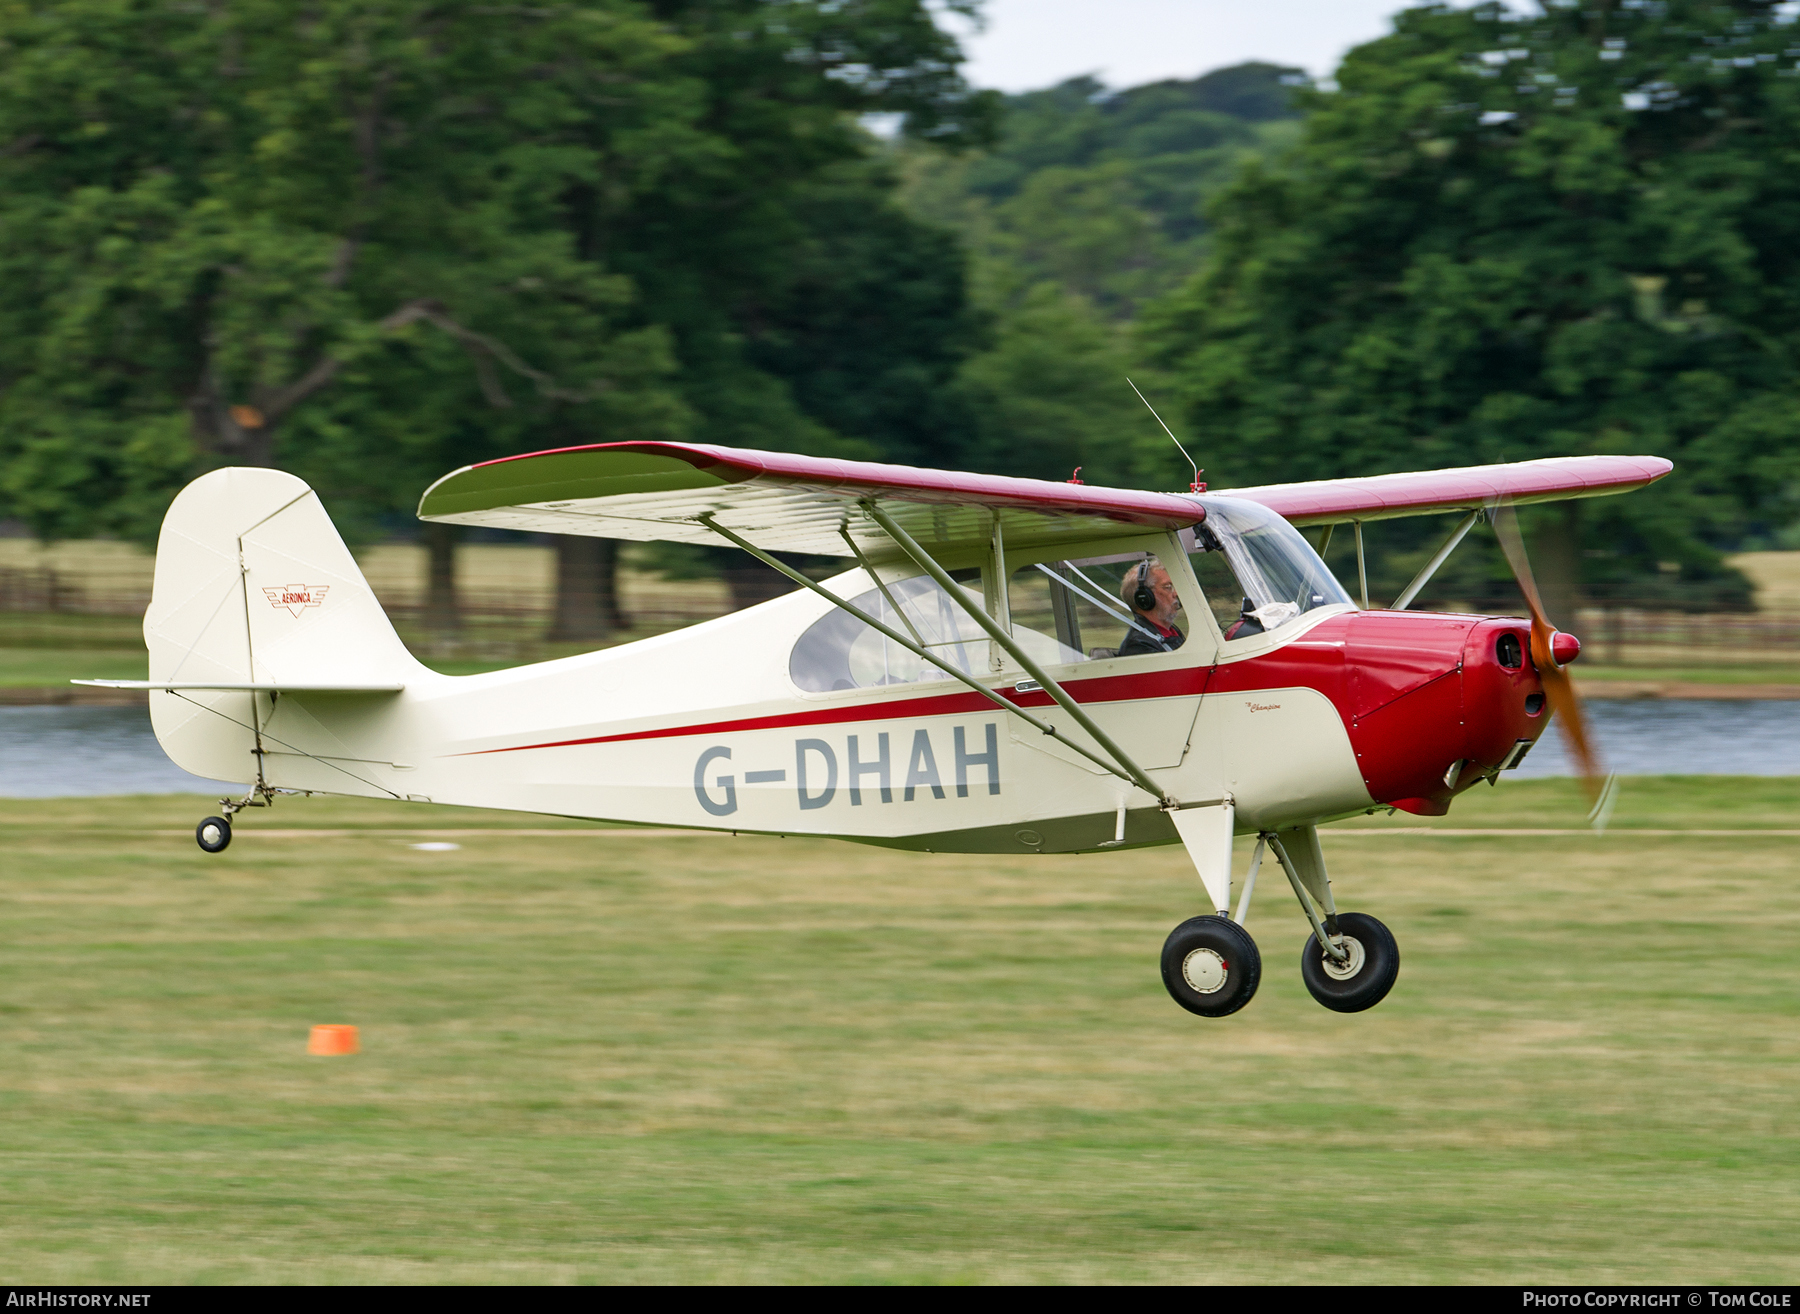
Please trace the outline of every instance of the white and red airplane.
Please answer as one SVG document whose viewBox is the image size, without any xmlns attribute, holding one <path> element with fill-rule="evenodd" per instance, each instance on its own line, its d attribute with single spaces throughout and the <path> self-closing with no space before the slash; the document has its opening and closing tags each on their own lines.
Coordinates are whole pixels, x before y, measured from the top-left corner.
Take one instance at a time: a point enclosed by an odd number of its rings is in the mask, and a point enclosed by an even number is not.
<svg viewBox="0 0 1800 1314">
<path fill-rule="evenodd" d="M 173 502 L 162 529 L 146 626 L 150 680 L 82 682 L 148 689 L 154 732 L 175 763 L 199 776 L 251 780 L 248 792 L 196 828 L 203 850 L 224 849 L 235 812 L 289 792 L 355 795 L 667 826 L 828 837 L 925 852 L 1064 853 L 1184 843 L 1213 911 L 1178 925 L 1162 950 L 1163 981 L 1178 1004 L 1207 1017 L 1241 1010 L 1260 982 L 1260 952 L 1242 924 L 1265 851 L 1282 866 L 1311 924 L 1302 975 L 1319 1002 L 1345 1013 L 1371 1007 L 1391 989 L 1400 963 L 1392 934 L 1372 916 L 1337 911 L 1316 827 L 1379 808 L 1442 815 L 1457 794 L 1516 765 L 1558 712 L 1590 777 L 1599 776 L 1565 672 L 1580 645 L 1546 621 L 1511 521 L 1511 505 L 1628 492 L 1668 474 L 1666 459 L 1596 456 L 1186 494 L 1151 493 L 676 443 L 615 443 L 522 455 L 453 471 L 424 493 L 424 520 L 646 541 L 737 544 L 805 586 L 787 595 L 689 628 L 570 658 L 459 678 L 428 670 L 402 644 L 315 494 L 300 478 L 265 468 L 223 468 L 194 481 Z M 1296 527 L 1353 525 L 1362 572 L 1362 523 L 1387 517 L 1462 512 L 1458 527 L 1390 610 L 1352 601 Z M 1463 535 L 1483 517 L 1494 520 L 1533 613 L 1532 621 L 1405 610 Z M 848 569 L 818 583 L 769 553 L 843 557 Z M 1233 834 L 1259 837 L 1235 913 L 1231 911 Z"/>
</svg>

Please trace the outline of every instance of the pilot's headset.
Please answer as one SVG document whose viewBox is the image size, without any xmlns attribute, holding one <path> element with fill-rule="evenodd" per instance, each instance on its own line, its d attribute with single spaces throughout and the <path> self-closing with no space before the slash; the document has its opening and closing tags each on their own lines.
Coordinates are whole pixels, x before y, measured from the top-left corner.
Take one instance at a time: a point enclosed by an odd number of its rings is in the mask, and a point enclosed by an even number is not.
<svg viewBox="0 0 1800 1314">
<path fill-rule="evenodd" d="M 1157 599 L 1153 588 L 1148 581 L 1148 573 L 1151 563 L 1150 554 L 1147 553 L 1144 560 L 1137 569 L 1137 583 L 1131 599 L 1133 607 L 1140 613 L 1149 613 L 1154 611 L 1157 605 Z"/>
</svg>

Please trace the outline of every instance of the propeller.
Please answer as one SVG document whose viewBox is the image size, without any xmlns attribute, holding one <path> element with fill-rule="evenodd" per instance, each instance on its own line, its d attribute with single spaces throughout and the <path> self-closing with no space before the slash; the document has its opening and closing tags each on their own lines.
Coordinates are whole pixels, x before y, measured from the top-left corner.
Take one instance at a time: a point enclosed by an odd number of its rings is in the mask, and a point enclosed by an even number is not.
<svg viewBox="0 0 1800 1314">
<path fill-rule="evenodd" d="M 1568 747 L 1593 807 L 1588 819 L 1597 831 L 1604 831 L 1617 795 L 1616 777 L 1605 770 L 1578 695 L 1564 665 L 1580 652 L 1579 642 L 1570 635 L 1559 633 L 1547 618 L 1511 503 L 1503 503 L 1490 514 L 1496 535 L 1531 615 L 1530 652 L 1554 716 L 1561 720 Z"/>
</svg>

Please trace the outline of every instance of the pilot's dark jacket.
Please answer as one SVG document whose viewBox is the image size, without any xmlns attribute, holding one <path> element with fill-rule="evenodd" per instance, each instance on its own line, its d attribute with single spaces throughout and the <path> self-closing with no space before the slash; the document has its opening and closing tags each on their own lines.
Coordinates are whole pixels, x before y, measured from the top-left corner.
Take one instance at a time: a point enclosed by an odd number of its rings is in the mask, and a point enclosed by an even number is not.
<svg viewBox="0 0 1800 1314">
<path fill-rule="evenodd" d="M 1173 651 L 1181 647 L 1185 641 L 1185 635 L 1177 628 L 1165 628 L 1147 617 L 1140 615 L 1136 618 L 1139 623 L 1129 629 L 1117 652 L 1119 657 Z M 1154 638 L 1139 625 L 1160 631 Z"/>
</svg>

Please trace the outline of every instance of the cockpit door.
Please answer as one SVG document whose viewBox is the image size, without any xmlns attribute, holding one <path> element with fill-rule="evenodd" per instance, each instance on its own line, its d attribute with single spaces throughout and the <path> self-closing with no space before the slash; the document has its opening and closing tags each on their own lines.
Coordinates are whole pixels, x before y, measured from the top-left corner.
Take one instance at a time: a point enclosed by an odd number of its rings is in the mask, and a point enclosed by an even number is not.
<svg viewBox="0 0 1800 1314">
<path fill-rule="evenodd" d="M 1007 554 L 1007 608 L 1012 635 L 1118 744 L 1147 770 L 1179 767 L 1187 751 L 1202 691 L 1217 650 L 1217 632 L 1199 609 L 1203 605 L 1177 540 L 1159 534 L 1126 552 L 1111 543 L 1104 555 L 1051 557 L 1039 553 Z M 1163 651 L 1170 638 L 1135 612 L 1127 598 L 1148 561 L 1150 570 L 1167 569 L 1183 604 L 1171 627 L 1180 633 L 1180 647 Z M 1010 660 L 998 671 L 1004 689 L 1090 751 L 1099 748 Z M 1097 774 L 1104 774 L 1098 766 L 1015 718 L 1009 731 L 1018 745 L 1055 756 Z"/>
</svg>

